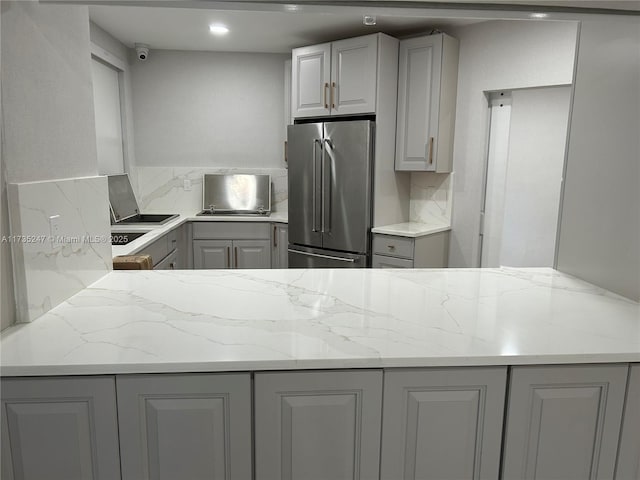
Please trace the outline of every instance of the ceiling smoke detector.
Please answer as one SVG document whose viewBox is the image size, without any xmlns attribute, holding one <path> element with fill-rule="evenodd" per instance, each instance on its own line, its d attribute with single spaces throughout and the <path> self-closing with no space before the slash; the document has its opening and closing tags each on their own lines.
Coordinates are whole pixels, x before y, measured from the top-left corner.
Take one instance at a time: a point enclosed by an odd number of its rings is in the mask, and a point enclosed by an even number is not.
<svg viewBox="0 0 640 480">
<path fill-rule="evenodd" d="M 375 26 L 377 22 L 376 17 L 377 16 L 369 15 L 363 15 L 363 24 L 367 26 Z"/>
</svg>

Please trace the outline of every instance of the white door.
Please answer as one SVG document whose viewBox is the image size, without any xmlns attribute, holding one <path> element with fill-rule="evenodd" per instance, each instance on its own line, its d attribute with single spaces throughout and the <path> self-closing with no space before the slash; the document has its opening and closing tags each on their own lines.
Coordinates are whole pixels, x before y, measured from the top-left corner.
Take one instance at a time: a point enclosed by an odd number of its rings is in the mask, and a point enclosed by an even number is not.
<svg viewBox="0 0 640 480">
<path fill-rule="evenodd" d="M 330 69 L 331 43 L 294 49 L 292 55 L 292 109 L 294 118 L 330 115 Z"/>
<path fill-rule="evenodd" d="M 331 43 L 331 96 L 331 115 L 358 114 L 375 113 L 376 107 L 377 52 L 378 36 L 375 34 Z"/>
</svg>

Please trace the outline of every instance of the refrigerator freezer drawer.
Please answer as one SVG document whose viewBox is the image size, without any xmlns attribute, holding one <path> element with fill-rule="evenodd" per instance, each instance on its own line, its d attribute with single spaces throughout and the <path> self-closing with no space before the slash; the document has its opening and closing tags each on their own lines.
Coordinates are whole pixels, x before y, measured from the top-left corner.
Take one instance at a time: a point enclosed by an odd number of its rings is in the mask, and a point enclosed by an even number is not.
<svg viewBox="0 0 640 480">
<path fill-rule="evenodd" d="M 295 246 L 290 245 L 288 249 L 288 256 L 289 268 L 365 268 L 367 265 L 367 256 L 363 255 L 339 252 L 328 250 L 305 247 Z"/>
</svg>

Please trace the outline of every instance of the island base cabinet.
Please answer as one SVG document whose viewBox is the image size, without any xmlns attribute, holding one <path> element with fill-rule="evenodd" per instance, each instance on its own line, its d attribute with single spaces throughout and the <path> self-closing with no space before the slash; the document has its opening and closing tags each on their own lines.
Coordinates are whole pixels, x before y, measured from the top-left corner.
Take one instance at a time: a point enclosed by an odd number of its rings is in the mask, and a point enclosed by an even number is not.
<svg viewBox="0 0 640 480">
<path fill-rule="evenodd" d="M 100 479 L 111 480 L 120 478 L 115 382 L 113 377 L 77 378 L 66 378 L 30 379 L 26 378 L 2 379 L 2 480 L 85 480 Z"/>
<path fill-rule="evenodd" d="M 251 425 L 251 382 L 249 374 L 226 374 L 204 375 L 142 375 L 121 376 L 117 378 L 119 420 L 123 480 L 172 479 L 250 480 L 252 468 Z"/>
<path fill-rule="evenodd" d="M 624 414 L 624 421 L 622 429 L 616 473 L 616 480 L 640 480 L 640 364 L 632 364 L 629 374 L 629 379 Z"/>
<path fill-rule="evenodd" d="M 496 480 L 499 475 L 503 420 L 507 371 L 506 367 L 461 369 L 391 370 L 385 372 L 381 470 L 381 480 L 421 479 L 456 480 Z"/>
<path fill-rule="evenodd" d="M 613 479 L 627 378 L 628 365 L 595 365 L 588 366 L 513 367 L 512 371 L 503 464 L 503 480 L 514 479 L 602 480 Z"/>
<path fill-rule="evenodd" d="M 255 374 L 255 442 L 256 480 L 379 480 L 379 464 L 382 394 L 382 371 L 363 371 L 320 372 L 316 371 Z"/>
</svg>

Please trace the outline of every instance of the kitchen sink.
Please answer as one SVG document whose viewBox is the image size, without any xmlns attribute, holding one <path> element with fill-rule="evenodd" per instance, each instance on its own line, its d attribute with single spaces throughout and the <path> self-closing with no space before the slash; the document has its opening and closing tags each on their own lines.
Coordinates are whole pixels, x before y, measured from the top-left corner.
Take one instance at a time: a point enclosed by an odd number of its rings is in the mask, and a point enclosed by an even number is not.
<svg viewBox="0 0 640 480">
<path fill-rule="evenodd" d="M 178 214 L 138 214 L 123 220 L 121 220 L 113 225 L 122 225 L 126 224 L 135 225 L 145 224 L 162 225 L 178 217 Z"/>
<path fill-rule="evenodd" d="M 121 245 L 126 245 L 147 233 L 149 233 L 145 231 L 141 231 L 143 232 L 137 231 L 139 232 L 113 232 L 111 235 L 111 244 L 116 246 Z"/>
</svg>

